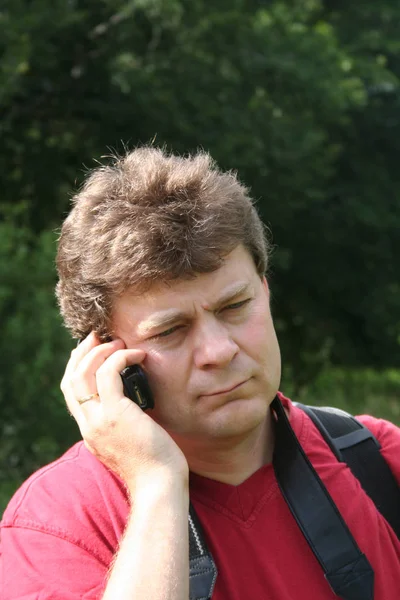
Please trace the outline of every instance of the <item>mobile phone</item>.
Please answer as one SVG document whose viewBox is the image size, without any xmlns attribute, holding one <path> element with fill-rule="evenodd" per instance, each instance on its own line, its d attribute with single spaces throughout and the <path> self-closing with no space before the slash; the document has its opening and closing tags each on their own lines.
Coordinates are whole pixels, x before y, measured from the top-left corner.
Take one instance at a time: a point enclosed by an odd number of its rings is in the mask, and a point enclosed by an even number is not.
<svg viewBox="0 0 400 600">
<path fill-rule="evenodd" d="M 125 396 L 129 398 L 139 406 L 142 410 L 153 409 L 154 407 L 154 398 L 145 373 L 141 367 L 137 364 L 126 367 L 120 374 L 122 379 L 124 392 Z"/>
<path fill-rule="evenodd" d="M 137 404 L 143 410 L 154 409 L 154 398 L 145 373 L 143 369 L 138 364 L 134 364 L 123 369 L 120 374 L 122 379 L 124 394 L 127 397 Z M 77 346 L 78 346 L 82 340 L 77 340 Z"/>
</svg>

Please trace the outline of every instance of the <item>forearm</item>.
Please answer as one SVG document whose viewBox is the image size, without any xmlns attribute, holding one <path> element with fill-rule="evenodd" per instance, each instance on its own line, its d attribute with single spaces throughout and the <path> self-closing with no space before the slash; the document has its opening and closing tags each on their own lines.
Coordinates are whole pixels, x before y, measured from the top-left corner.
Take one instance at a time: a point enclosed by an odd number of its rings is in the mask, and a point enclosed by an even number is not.
<svg viewBox="0 0 400 600">
<path fill-rule="evenodd" d="M 177 600 L 189 600 L 188 529 L 188 517 L 189 497 L 187 480 L 164 476 L 151 478 L 136 485 L 132 497 L 132 511 L 118 552 L 113 563 L 103 600 Z"/>
</svg>

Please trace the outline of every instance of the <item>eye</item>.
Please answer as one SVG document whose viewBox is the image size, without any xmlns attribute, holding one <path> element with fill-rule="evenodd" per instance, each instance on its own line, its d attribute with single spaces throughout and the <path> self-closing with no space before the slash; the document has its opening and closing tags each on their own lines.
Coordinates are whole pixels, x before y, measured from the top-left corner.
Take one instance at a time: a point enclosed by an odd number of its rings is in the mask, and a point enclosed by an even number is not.
<svg viewBox="0 0 400 600">
<path fill-rule="evenodd" d="M 164 338 L 169 336 L 182 327 L 181 325 L 177 325 L 177 326 L 172 327 L 162 332 L 151 337 L 151 339 L 156 340 L 160 338 Z"/>
<path fill-rule="evenodd" d="M 233 310 L 238 309 L 244 306 L 249 303 L 252 299 L 250 297 L 249 299 L 245 299 L 245 300 L 230 304 L 224 307 L 222 310 Z"/>
</svg>

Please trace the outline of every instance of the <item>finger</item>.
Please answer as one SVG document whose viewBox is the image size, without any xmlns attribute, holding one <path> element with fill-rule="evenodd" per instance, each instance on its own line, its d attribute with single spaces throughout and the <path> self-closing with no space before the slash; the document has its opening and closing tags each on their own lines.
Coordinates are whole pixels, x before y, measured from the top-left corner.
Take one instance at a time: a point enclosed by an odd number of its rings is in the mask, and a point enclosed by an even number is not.
<svg viewBox="0 0 400 600">
<path fill-rule="evenodd" d="M 77 366 L 85 355 L 93 348 L 97 345 L 100 345 L 100 341 L 94 332 L 91 332 L 77 347 L 72 350 L 69 361 L 68 361 L 60 387 L 64 392 L 64 387 L 68 385 L 68 381 L 69 381 Z"/>
<path fill-rule="evenodd" d="M 100 396 L 79 404 L 80 397 L 74 392 L 69 403 L 71 407 L 71 412 L 76 420 L 83 436 L 87 428 L 88 423 L 94 424 L 104 421 L 104 412 L 112 414 L 117 402 L 126 399 L 123 392 L 123 386 L 120 372 L 127 366 L 133 364 L 137 364 L 144 360 L 145 354 L 144 350 L 132 349 L 119 349 L 104 353 L 107 349 L 102 346 L 112 347 L 117 341 L 116 339 L 114 343 L 102 344 L 101 347 L 95 349 L 91 352 L 96 354 L 96 359 L 100 361 L 105 358 L 96 371 L 96 388 Z M 118 340 L 123 344 L 122 340 Z"/>
<path fill-rule="evenodd" d="M 130 365 L 142 363 L 146 355 L 145 351 L 140 349 L 125 349 L 123 350 L 118 350 L 111 355 L 96 372 L 97 389 L 100 395 L 100 399 L 106 410 L 112 409 L 113 403 L 124 398 L 122 379 L 120 374 L 123 369 Z"/>
<path fill-rule="evenodd" d="M 80 341 L 78 341 L 77 345 L 73 352 L 74 357 L 74 361 L 78 363 L 82 360 L 82 358 L 90 352 L 94 347 L 102 345 L 102 342 L 93 330 L 87 337 Z"/>
<path fill-rule="evenodd" d="M 97 392 L 96 372 L 107 359 L 116 351 L 125 347 L 124 342 L 120 339 L 115 340 L 92 347 L 91 351 L 84 355 L 71 377 L 71 385 L 76 398 Z"/>
<path fill-rule="evenodd" d="M 97 393 L 97 387 L 95 373 L 97 369 L 112 352 L 119 348 L 124 347 L 124 343 L 121 339 L 103 344 L 99 342 L 95 335 L 90 335 L 75 351 L 74 358 L 69 363 L 65 372 L 61 386 L 69 410 L 76 420 L 78 420 L 78 416 L 82 411 L 83 403 L 80 403 L 78 400 L 93 394 Z M 90 402 L 92 405 L 96 398 L 92 398 Z"/>
</svg>

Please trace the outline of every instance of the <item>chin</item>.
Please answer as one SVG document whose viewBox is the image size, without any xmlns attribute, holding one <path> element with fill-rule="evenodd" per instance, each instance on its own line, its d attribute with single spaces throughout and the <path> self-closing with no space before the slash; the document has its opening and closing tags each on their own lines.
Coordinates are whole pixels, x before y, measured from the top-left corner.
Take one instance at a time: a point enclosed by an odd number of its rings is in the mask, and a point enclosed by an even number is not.
<svg viewBox="0 0 400 600">
<path fill-rule="evenodd" d="M 227 437 L 240 436 L 259 427 L 265 420 L 269 407 L 265 402 L 265 399 L 255 398 L 253 399 L 241 399 L 233 400 L 219 407 L 210 413 L 204 420 L 199 421 L 199 432 L 200 427 L 205 429 L 210 436 L 220 438 Z M 203 426 L 200 425 L 201 421 Z"/>
</svg>

